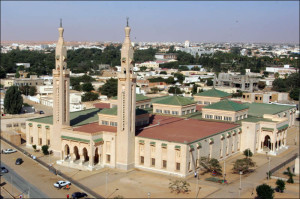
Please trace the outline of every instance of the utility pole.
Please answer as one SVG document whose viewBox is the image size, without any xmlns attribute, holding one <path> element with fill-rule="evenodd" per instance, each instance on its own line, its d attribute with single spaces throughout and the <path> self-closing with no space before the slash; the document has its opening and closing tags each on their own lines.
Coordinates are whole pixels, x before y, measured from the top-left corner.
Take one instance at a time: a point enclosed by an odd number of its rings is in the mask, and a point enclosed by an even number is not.
<svg viewBox="0 0 300 199">
<path fill-rule="evenodd" d="M 11 195 L 15 195 L 13 193 L 13 187 L 12 174 L 10 175 L 11 179 Z"/>
<path fill-rule="evenodd" d="M 108 192 L 108 184 L 107 186 L 108 182 L 108 172 L 106 172 L 106 196 Z"/>
<path fill-rule="evenodd" d="M 267 175 L 269 181 L 270 177 L 270 161 L 271 157 L 269 155 L 268 160 L 268 177 Z"/>
<path fill-rule="evenodd" d="M 240 197 L 242 186 L 241 181 L 241 177 L 243 173 L 244 172 L 240 171 L 240 181 L 239 194 L 239 199 Z"/>
<path fill-rule="evenodd" d="M 226 170 L 225 172 L 226 168 L 226 162 L 224 158 L 224 169 L 223 174 L 224 172 L 223 176 L 224 174 L 224 184 L 225 182 Z"/>
</svg>

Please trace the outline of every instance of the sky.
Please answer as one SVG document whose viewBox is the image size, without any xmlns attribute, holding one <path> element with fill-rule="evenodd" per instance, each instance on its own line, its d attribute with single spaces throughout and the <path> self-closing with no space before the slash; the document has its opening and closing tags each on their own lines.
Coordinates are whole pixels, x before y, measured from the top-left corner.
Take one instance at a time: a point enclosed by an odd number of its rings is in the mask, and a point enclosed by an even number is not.
<svg viewBox="0 0 300 199">
<path fill-rule="evenodd" d="M 66 41 L 123 41 L 124 37 L 124 28 L 126 24 L 126 17 L 129 16 L 129 24 L 131 27 L 131 40 L 134 42 L 147 41 L 158 41 L 181 42 L 188 40 L 192 42 L 264 42 L 287 43 L 299 43 L 299 1 L 248 1 L 244 2 L 240 1 L 190 1 L 186 2 L 180 1 L 71 1 L 17 1 L 13 2 L 9 1 L 1 1 L 1 41 L 55 41 L 58 37 L 59 18 L 63 18 L 63 26 L 65 30 L 64 37 Z"/>
</svg>

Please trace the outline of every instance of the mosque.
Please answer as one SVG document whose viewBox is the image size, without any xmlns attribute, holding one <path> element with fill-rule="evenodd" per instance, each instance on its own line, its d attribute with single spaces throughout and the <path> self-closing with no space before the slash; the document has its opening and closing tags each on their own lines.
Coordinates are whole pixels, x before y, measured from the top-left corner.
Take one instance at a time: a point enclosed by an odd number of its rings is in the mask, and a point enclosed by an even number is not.
<svg viewBox="0 0 300 199">
<path fill-rule="evenodd" d="M 153 172 L 183 177 L 190 175 L 200 166 L 200 158 L 204 156 L 221 160 L 248 149 L 255 153 L 263 153 L 267 152 L 271 155 L 276 155 L 287 149 L 286 141 L 287 129 L 294 124 L 296 107 L 290 106 L 267 104 L 242 104 L 230 100 L 230 94 L 214 89 L 197 94 L 192 99 L 179 96 L 169 96 L 153 100 L 145 96 L 135 94 L 137 77 L 133 71 L 133 60 L 134 52 L 130 39 L 130 28 L 127 23 L 125 30 L 125 39 L 122 45 L 121 54 L 121 71 L 118 75 L 118 96 L 112 100 L 111 109 L 101 109 L 95 108 L 69 113 L 69 97 L 70 71 L 67 67 L 67 52 L 64 42 L 63 34 L 64 30 L 61 23 L 59 29 L 59 38 L 56 46 L 55 61 L 55 69 L 53 69 L 53 93 L 54 97 L 53 116 L 42 117 L 26 121 L 26 139 L 27 147 L 48 145 L 55 155 L 61 158 L 57 163 L 65 166 L 85 170 L 93 170 L 107 167 L 125 170 L 136 168 Z M 205 104 L 202 109 L 202 118 L 189 117 L 196 112 L 196 104 Z M 153 113 L 146 111 L 151 105 L 153 109 Z"/>
</svg>

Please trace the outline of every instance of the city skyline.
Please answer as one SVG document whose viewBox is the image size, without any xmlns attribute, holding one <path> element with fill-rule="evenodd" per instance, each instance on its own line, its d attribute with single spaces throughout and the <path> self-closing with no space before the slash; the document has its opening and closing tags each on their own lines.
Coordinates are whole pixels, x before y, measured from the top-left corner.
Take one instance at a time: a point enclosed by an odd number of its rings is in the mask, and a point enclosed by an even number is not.
<svg viewBox="0 0 300 199">
<path fill-rule="evenodd" d="M 58 38 L 56 32 L 59 25 L 59 19 L 63 18 L 63 25 L 65 29 L 65 35 L 66 41 L 109 41 L 122 42 L 123 27 L 126 23 L 126 17 L 129 16 L 129 23 L 132 28 L 132 42 L 163 42 L 182 42 L 186 40 L 193 42 L 242 42 L 265 43 L 299 43 L 299 2 L 297 1 L 239 2 L 205 2 L 201 1 L 193 2 L 134 2 L 92 2 L 2 2 L 1 27 L 1 41 L 54 41 Z"/>
</svg>

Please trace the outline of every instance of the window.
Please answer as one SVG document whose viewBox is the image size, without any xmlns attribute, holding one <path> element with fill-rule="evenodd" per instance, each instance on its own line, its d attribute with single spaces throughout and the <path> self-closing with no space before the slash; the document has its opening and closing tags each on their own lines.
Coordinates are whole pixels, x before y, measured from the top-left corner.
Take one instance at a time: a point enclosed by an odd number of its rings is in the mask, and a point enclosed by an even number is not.
<svg viewBox="0 0 300 199">
<path fill-rule="evenodd" d="M 47 145 L 50 146 L 50 139 L 47 139 Z"/>
<path fill-rule="evenodd" d="M 198 104 L 203 104 L 202 101 L 198 101 Z"/>
<path fill-rule="evenodd" d="M 178 115 L 178 111 L 172 111 L 172 115 Z"/>
<path fill-rule="evenodd" d="M 142 164 L 143 166 L 144 162 L 144 156 L 140 156 L 140 164 Z"/>
<path fill-rule="evenodd" d="M 231 121 L 233 119 L 230 117 L 224 116 L 224 120 L 227 121 Z"/>
<path fill-rule="evenodd" d="M 191 171 L 192 170 L 191 163 L 190 161 L 188 164 L 188 170 Z"/>
<path fill-rule="evenodd" d="M 272 98 L 272 96 L 269 96 L 270 101 Z"/>
<path fill-rule="evenodd" d="M 144 108 L 146 107 L 143 105 L 141 105 L 142 110 Z"/>
<path fill-rule="evenodd" d="M 151 158 L 151 166 L 155 166 L 155 158 Z"/>
<path fill-rule="evenodd" d="M 222 120 L 222 116 L 219 116 L 215 115 L 215 119 L 218 120 Z"/>
<path fill-rule="evenodd" d="M 106 121 L 102 120 L 102 125 L 108 125 L 108 121 Z"/>
<path fill-rule="evenodd" d="M 236 121 L 240 119 L 239 118 L 237 115 L 236 120 Z"/>
<path fill-rule="evenodd" d="M 167 161 L 165 160 L 163 160 L 163 168 L 167 168 Z"/>
<path fill-rule="evenodd" d="M 30 142 L 32 145 L 33 141 L 33 137 L 31 136 Z"/>
<path fill-rule="evenodd" d="M 258 97 L 255 97 L 255 100 L 258 100 Z"/>
<path fill-rule="evenodd" d="M 176 163 L 176 170 L 180 171 L 180 163 Z"/>
<path fill-rule="evenodd" d="M 39 138 L 39 145 L 42 145 L 42 138 Z"/>
<path fill-rule="evenodd" d="M 164 114 L 170 114 L 170 111 L 168 110 L 164 110 Z"/>
<path fill-rule="evenodd" d="M 146 104 L 146 108 L 149 108 L 149 104 Z"/>
<path fill-rule="evenodd" d="M 110 122 L 110 126 L 117 126 L 117 122 Z"/>
<path fill-rule="evenodd" d="M 195 111 L 195 109 L 191 109 L 191 113 L 194 113 Z"/>
<path fill-rule="evenodd" d="M 160 109 L 156 109 L 156 113 L 162 113 L 162 110 Z"/>
<path fill-rule="evenodd" d="M 208 101 L 204 101 L 205 106 L 206 105 L 209 105 L 211 103 Z"/>
<path fill-rule="evenodd" d="M 106 161 L 107 159 L 107 163 L 110 163 L 110 155 L 109 154 L 106 155 L 107 157 Z"/>
<path fill-rule="evenodd" d="M 187 110 L 186 113 L 189 114 L 190 112 L 190 110 Z"/>
<path fill-rule="evenodd" d="M 185 115 L 185 111 L 182 111 L 182 115 Z"/>
</svg>

